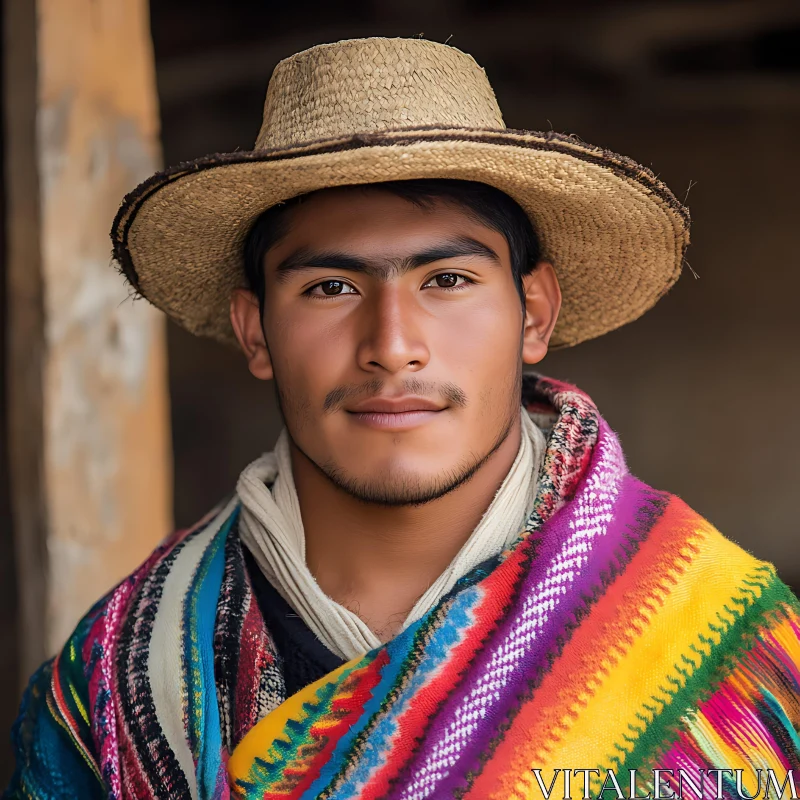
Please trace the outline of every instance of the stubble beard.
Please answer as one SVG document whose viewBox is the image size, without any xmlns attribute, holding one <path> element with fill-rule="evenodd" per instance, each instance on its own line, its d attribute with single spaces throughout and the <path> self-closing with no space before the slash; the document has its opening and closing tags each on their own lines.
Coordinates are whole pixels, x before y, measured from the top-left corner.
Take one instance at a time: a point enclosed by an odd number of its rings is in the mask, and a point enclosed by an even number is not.
<svg viewBox="0 0 800 800">
<path fill-rule="evenodd" d="M 371 479 L 362 479 L 352 475 L 333 460 L 320 462 L 311 457 L 298 443 L 287 426 L 290 438 L 300 453 L 339 489 L 362 503 L 387 507 L 421 506 L 443 497 L 466 483 L 483 467 L 506 440 L 512 431 L 520 409 L 522 372 L 521 364 L 514 381 L 513 398 L 502 424 L 492 444 L 483 455 L 473 452 L 468 454 L 456 465 L 427 480 L 417 473 L 409 471 L 396 472 Z M 287 398 L 275 379 L 276 394 L 283 418 L 287 419 L 284 405 Z"/>
<path fill-rule="evenodd" d="M 426 481 L 423 476 L 411 471 L 397 472 L 370 480 L 357 479 L 332 461 L 320 463 L 309 459 L 335 486 L 361 502 L 388 507 L 421 506 L 443 497 L 469 481 L 504 443 L 513 428 L 516 414 L 509 414 L 495 440 L 483 457 L 475 453 L 469 453 L 455 466 Z"/>
</svg>

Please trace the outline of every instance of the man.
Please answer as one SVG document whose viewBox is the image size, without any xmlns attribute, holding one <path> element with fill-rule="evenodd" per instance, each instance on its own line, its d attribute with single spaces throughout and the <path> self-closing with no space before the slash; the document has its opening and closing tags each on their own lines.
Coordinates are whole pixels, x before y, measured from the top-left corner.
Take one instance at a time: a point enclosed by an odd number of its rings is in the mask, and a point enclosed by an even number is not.
<svg viewBox="0 0 800 800">
<path fill-rule="evenodd" d="M 676 281 L 688 239 L 688 213 L 649 171 L 619 156 L 562 136 L 507 131 L 483 71 L 459 50 L 423 40 L 365 39 L 315 47 L 280 63 L 269 84 L 262 131 L 253 152 L 211 156 L 156 175 L 126 198 L 111 233 L 120 267 L 135 289 L 193 332 L 237 344 L 256 378 L 275 381 L 286 426 L 274 449 L 243 470 L 235 492 L 189 531 L 178 532 L 84 617 L 60 655 L 33 676 L 14 734 L 19 763 L 9 797 L 317 798 L 734 797 L 793 790 L 800 761 L 800 621 L 797 602 L 773 570 L 731 543 L 674 496 L 647 487 L 628 473 L 618 440 L 588 397 L 574 387 L 522 372 L 556 346 L 573 345 L 634 320 Z"/>
</svg>

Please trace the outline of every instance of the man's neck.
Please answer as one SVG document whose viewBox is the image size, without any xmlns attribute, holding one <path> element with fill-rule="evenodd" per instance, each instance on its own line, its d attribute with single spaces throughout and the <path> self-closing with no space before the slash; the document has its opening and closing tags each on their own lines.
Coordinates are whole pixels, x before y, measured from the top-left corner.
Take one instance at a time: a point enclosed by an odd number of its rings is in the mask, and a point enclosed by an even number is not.
<svg viewBox="0 0 800 800">
<path fill-rule="evenodd" d="M 363 503 L 337 487 L 291 443 L 292 468 L 305 532 L 306 563 L 322 590 L 337 602 L 355 612 L 382 641 L 387 641 L 399 632 L 415 603 L 453 560 L 478 524 L 511 468 L 520 446 L 521 427 L 518 420 L 502 444 L 468 481 L 446 495 L 420 506 L 382 506 Z"/>
</svg>

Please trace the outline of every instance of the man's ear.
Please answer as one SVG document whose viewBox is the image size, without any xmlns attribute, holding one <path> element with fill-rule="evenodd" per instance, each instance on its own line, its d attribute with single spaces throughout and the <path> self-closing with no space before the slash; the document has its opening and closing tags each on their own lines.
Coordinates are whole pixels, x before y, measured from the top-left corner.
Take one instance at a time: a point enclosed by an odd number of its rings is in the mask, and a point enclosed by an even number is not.
<svg viewBox="0 0 800 800">
<path fill-rule="evenodd" d="M 247 359 L 250 372 L 257 378 L 264 380 L 270 380 L 273 376 L 273 371 L 270 354 L 265 341 L 258 299 L 253 292 L 243 289 L 236 289 L 232 292 L 230 307 L 230 320 L 239 344 Z"/>
<path fill-rule="evenodd" d="M 523 286 L 525 298 L 525 316 L 523 332 L 523 344 L 522 353 L 523 363 L 534 364 L 542 361 L 547 352 L 549 341 L 560 311 L 562 299 L 561 291 L 555 271 L 551 263 L 546 261 L 539 261 L 534 269 L 530 274 L 523 276 Z"/>
</svg>

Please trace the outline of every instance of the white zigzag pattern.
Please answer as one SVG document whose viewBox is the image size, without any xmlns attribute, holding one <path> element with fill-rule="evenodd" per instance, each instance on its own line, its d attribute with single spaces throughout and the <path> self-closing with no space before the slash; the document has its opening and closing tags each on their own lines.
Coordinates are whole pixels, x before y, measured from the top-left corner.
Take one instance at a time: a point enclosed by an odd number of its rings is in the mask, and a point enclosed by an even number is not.
<svg viewBox="0 0 800 800">
<path fill-rule="evenodd" d="M 625 469 L 622 453 L 615 437 L 609 437 L 597 446 L 600 452 L 597 466 L 571 504 L 572 519 L 569 524 L 572 532 L 548 567 L 542 580 L 525 600 L 514 625 L 492 655 L 491 664 L 455 711 L 453 720 L 424 763 L 414 774 L 401 795 L 401 800 L 423 800 L 432 796 L 438 784 L 447 777 L 482 720 L 500 698 L 500 690 L 506 686 L 511 676 L 519 667 L 522 658 L 532 647 L 549 617 L 587 562 L 594 542 L 606 534 Z"/>
</svg>

